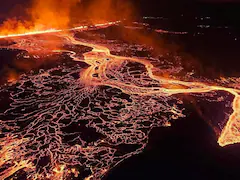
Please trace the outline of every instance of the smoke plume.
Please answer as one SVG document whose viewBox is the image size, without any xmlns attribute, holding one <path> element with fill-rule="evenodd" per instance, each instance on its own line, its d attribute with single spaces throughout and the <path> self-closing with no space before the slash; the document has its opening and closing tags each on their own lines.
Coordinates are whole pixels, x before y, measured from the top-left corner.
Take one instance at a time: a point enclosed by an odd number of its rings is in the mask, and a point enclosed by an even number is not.
<svg viewBox="0 0 240 180">
<path fill-rule="evenodd" d="M 25 9 L 25 17 L 18 17 L 10 18 L 4 21 L 0 27 L 0 35 L 16 34 L 49 29 L 60 29 L 67 28 L 73 25 L 81 22 L 87 19 L 88 21 L 93 23 L 106 21 L 111 20 L 116 20 L 133 17 L 133 10 L 133 6 L 126 0 L 76 0 L 32 0 L 30 7 Z"/>
</svg>

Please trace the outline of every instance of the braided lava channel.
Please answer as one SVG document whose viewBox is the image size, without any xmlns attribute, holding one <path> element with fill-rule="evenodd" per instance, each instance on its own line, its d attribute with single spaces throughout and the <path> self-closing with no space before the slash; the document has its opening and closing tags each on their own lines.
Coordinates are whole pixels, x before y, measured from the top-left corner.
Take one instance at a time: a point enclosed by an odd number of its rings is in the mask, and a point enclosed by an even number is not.
<svg viewBox="0 0 240 180">
<path fill-rule="evenodd" d="M 191 82 L 166 78 L 154 74 L 154 65 L 147 59 L 135 57 L 126 57 L 113 55 L 108 47 L 81 40 L 63 30 L 52 30 L 43 32 L 36 32 L 25 34 L 2 36 L 0 38 L 21 37 L 45 33 L 53 33 L 63 39 L 65 44 L 88 47 L 93 49 L 83 54 L 83 59 L 73 50 L 53 50 L 53 53 L 60 54 L 65 53 L 75 61 L 87 63 L 88 67 L 80 70 L 80 78 L 76 80 L 70 77 L 69 73 L 79 73 L 79 69 L 64 69 L 64 77 L 51 76 L 52 71 L 60 71 L 61 67 L 38 75 L 32 75 L 21 80 L 17 84 L 17 92 L 12 92 L 11 97 L 13 101 L 10 108 L 0 115 L 6 119 L 0 121 L 0 131 L 6 130 L 0 140 L 0 167 L 4 169 L 0 174 L 0 179 L 5 179 L 12 176 L 20 170 L 24 169 L 29 179 L 54 179 L 58 180 L 69 178 L 69 173 L 77 177 L 87 168 L 90 173 L 84 178 L 89 179 L 100 179 L 113 167 L 125 159 L 135 154 L 142 152 L 148 142 L 148 135 L 153 127 L 160 126 L 169 126 L 169 118 L 184 117 L 184 113 L 175 106 L 182 103 L 172 96 L 179 94 L 202 94 L 221 91 L 231 94 L 234 98 L 232 105 L 233 111 L 219 137 L 218 142 L 221 147 L 240 142 L 240 89 L 218 85 L 212 85 L 202 82 Z M 80 138 L 82 134 L 75 137 L 80 132 L 63 132 L 67 126 L 76 127 L 85 124 L 91 131 L 95 130 L 99 135 L 98 139 L 89 143 L 85 140 Z M 123 71 L 125 63 L 130 63 L 145 67 L 145 71 L 137 81 L 125 79 L 127 70 Z M 133 152 L 115 153 L 124 145 L 137 145 Z M 98 28 L 110 26 L 119 22 L 112 22 L 104 24 L 94 25 Z M 55 81 L 61 85 L 57 93 L 51 88 Z M 62 143 L 65 136 L 74 136 L 70 143 Z M 89 29 L 85 26 L 69 29 L 69 31 Z M 22 49 L 22 45 L 15 44 L 13 48 Z M 22 129 L 16 125 L 24 123 L 25 128 Z M 15 119 L 8 119 L 10 115 L 14 115 Z M 174 114 L 170 117 L 164 115 L 168 113 Z M 176 101 L 173 106 L 170 102 Z M 31 82 L 31 87 L 26 86 Z M 149 83 L 155 84 L 149 87 Z M 81 167 L 76 168 L 76 164 Z M 46 161 L 49 163 L 41 163 Z"/>
<path fill-rule="evenodd" d="M 93 48 L 92 51 L 84 54 L 84 60 L 81 60 L 74 56 L 75 52 L 69 52 L 72 53 L 72 58 L 77 61 L 82 61 L 91 66 L 81 73 L 81 81 L 86 84 L 97 85 L 103 85 L 112 87 L 117 88 L 126 93 L 142 95 L 163 94 L 169 96 L 177 94 L 196 93 L 205 93 L 213 91 L 225 91 L 235 96 L 232 106 L 233 112 L 231 115 L 218 140 L 219 145 L 222 146 L 238 143 L 240 142 L 240 133 L 239 131 L 240 125 L 239 121 L 240 117 L 240 90 L 219 86 L 214 86 L 199 82 L 186 82 L 177 80 L 173 80 L 164 78 L 154 75 L 153 71 L 154 67 L 150 62 L 144 59 L 139 58 L 135 58 L 116 56 L 111 54 L 110 50 L 106 47 L 94 44 L 86 43 L 77 40 L 70 36 L 65 37 L 73 44 L 82 45 Z M 120 63 L 125 60 L 139 63 L 145 66 L 147 70 L 148 75 L 154 80 L 159 82 L 159 84 L 176 85 L 187 87 L 182 89 L 171 89 L 159 87 L 158 88 L 154 87 L 150 88 L 144 87 L 139 87 L 135 85 L 115 81 L 111 81 L 106 75 L 105 71 L 113 64 Z M 98 77 L 94 77 L 95 74 Z"/>
</svg>

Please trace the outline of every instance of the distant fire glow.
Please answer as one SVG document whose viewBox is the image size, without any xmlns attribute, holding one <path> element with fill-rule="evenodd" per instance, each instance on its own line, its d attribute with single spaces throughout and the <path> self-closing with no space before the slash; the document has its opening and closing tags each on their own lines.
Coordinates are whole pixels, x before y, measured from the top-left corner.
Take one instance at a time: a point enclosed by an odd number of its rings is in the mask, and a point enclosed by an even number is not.
<svg viewBox="0 0 240 180">
<path fill-rule="evenodd" d="M 87 30 L 91 28 L 88 26 L 79 26 L 77 27 L 67 29 L 63 30 L 65 29 L 52 29 L 37 31 L 31 31 L 23 33 L 10 34 L 4 35 L 0 35 L 0 39 L 8 38 L 19 37 L 33 35 L 45 34 L 50 33 L 55 33 L 67 31 L 78 30 Z M 119 23 L 121 21 L 117 21 L 115 22 L 110 22 L 98 24 L 93 25 L 92 28 L 97 27 L 95 28 L 99 27 L 102 28 L 100 27 L 105 27 Z"/>
</svg>

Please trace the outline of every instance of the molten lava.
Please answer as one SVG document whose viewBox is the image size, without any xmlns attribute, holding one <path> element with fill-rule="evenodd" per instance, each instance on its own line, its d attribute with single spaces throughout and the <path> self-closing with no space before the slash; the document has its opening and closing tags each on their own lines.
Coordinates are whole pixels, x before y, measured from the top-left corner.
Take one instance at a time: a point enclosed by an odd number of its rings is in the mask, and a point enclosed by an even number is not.
<svg viewBox="0 0 240 180">
<path fill-rule="evenodd" d="M 105 59 L 115 59 L 114 63 L 127 59 L 130 61 L 137 62 L 143 64 L 147 69 L 149 75 L 152 79 L 156 80 L 160 83 L 164 84 L 167 88 L 159 88 L 157 91 L 156 88 L 141 88 L 132 86 L 133 89 L 139 89 L 135 93 L 142 94 L 150 94 L 165 93 L 169 95 L 179 94 L 184 93 L 204 93 L 212 91 L 220 91 L 220 90 L 228 92 L 235 96 L 233 104 L 233 109 L 234 111 L 230 117 L 228 122 L 221 134 L 218 141 L 221 146 L 224 146 L 240 142 L 240 134 L 238 130 L 239 126 L 238 123 L 240 108 L 240 96 L 239 94 L 240 90 L 222 87 L 220 86 L 213 86 L 202 83 L 196 82 L 186 82 L 175 80 L 167 79 L 154 75 L 153 72 L 154 66 L 146 60 L 126 57 L 122 57 L 111 55 L 110 51 L 108 48 L 94 44 L 80 42 L 69 36 L 68 35 L 68 40 L 73 44 L 83 45 L 89 47 L 93 48 L 92 52 L 84 55 L 85 57 L 84 62 L 88 63 L 91 66 L 81 74 L 81 80 L 84 82 L 96 85 L 100 85 L 106 79 L 99 79 L 93 78 L 94 73 L 100 74 L 100 77 L 106 78 L 104 74 L 107 66 L 110 66 L 111 62 L 106 61 Z M 33 35 L 49 33 L 55 33 L 67 31 L 78 30 L 87 30 L 91 29 L 87 26 L 80 26 L 65 30 L 50 29 L 43 31 L 38 31 L 21 34 L 16 34 L 4 35 L 0 36 L 0 38 L 5 38 L 26 36 Z M 109 84 L 103 83 L 106 85 L 117 87 L 123 91 L 128 93 L 127 91 L 129 85 L 123 84 Z M 99 24 L 95 24 L 94 27 L 101 28 L 107 27 L 119 23 L 120 21 L 111 22 Z M 98 71 L 94 69 L 99 66 L 99 61 L 101 65 Z M 102 54 L 100 58 L 104 60 L 99 60 L 99 54 Z M 73 59 L 78 60 L 73 56 L 71 56 Z M 61 50 L 54 52 L 62 52 Z M 123 87 L 127 88 L 127 89 L 121 88 Z M 179 88 L 183 86 L 185 88 Z M 71 53 L 75 54 L 74 52 Z"/>
<path fill-rule="evenodd" d="M 240 134 L 239 130 L 240 126 L 238 121 L 240 117 L 240 94 L 239 96 L 240 90 L 224 87 L 218 86 L 214 86 L 199 82 L 187 82 L 163 78 L 158 76 L 155 76 L 153 72 L 154 66 L 146 60 L 137 58 L 133 58 L 125 57 L 115 56 L 111 54 L 109 49 L 105 47 L 94 44 L 80 42 L 71 37 L 68 36 L 68 38 L 73 44 L 77 44 L 91 47 L 93 48 L 92 52 L 84 54 L 84 62 L 88 63 L 91 66 L 81 74 L 81 80 L 87 84 L 100 85 L 106 85 L 120 89 L 124 92 L 128 94 L 133 93 L 141 95 L 162 94 L 163 93 L 169 96 L 176 94 L 187 93 L 206 93 L 212 91 L 225 91 L 230 93 L 235 96 L 232 107 L 233 108 L 233 112 L 228 121 L 226 126 L 223 130 L 220 136 L 218 141 L 220 146 L 224 146 L 240 142 Z M 127 84 L 108 81 L 107 77 L 105 72 L 107 68 L 111 66 L 112 63 L 120 63 L 126 59 L 130 61 L 137 62 L 142 64 L 146 67 L 148 74 L 152 79 L 157 81 L 161 84 L 165 84 L 170 88 L 143 88 L 132 85 Z M 95 74 L 99 74 L 98 78 L 93 78 Z M 106 61 L 106 59 L 111 59 L 111 61 Z M 96 72 L 96 67 L 99 67 L 97 71 Z M 99 56 L 100 52 L 101 54 L 100 58 Z"/>
<path fill-rule="evenodd" d="M 15 119 L 1 121 L 1 129 L 7 129 L 0 143 L 1 147 L 0 154 L 0 165 L 4 170 L 0 175 L 0 180 L 10 177 L 21 170 L 27 173 L 30 179 L 65 179 L 72 173 L 75 177 L 82 174 L 72 167 L 79 166 L 89 170 L 90 174 L 86 179 L 100 178 L 113 166 L 122 160 L 142 151 L 146 145 L 149 131 L 155 126 L 170 126 L 169 117 L 158 112 L 171 113 L 171 118 L 176 119 L 180 117 L 184 117 L 183 110 L 176 108 L 182 102 L 172 97 L 177 94 L 203 94 L 219 91 L 227 92 L 235 96 L 232 105 L 233 112 L 230 116 L 218 140 L 220 147 L 240 142 L 239 122 L 240 114 L 240 89 L 194 81 L 183 81 L 160 76 L 153 73 L 157 68 L 148 59 L 113 55 L 108 47 L 94 43 L 80 40 L 64 31 L 87 30 L 94 28 L 103 28 L 120 22 L 110 22 L 101 24 L 97 24 L 93 27 L 83 26 L 67 29 L 53 29 L 15 34 L 2 35 L 0 38 L 12 38 L 18 36 L 20 40 L 11 48 L 22 49 L 31 52 L 32 44 L 26 42 L 30 35 L 52 33 L 62 39 L 63 43 L 76 47 L 82 46 L 92 48 L 87 52 L 83 53 L 83 58 L 74 50 L 55 49 L 52 53 L 61 54 L 65 53 L 75 61 L 83 62 L 89 65 L 88 67 L 74 69 L 54 68 L 46 72 L 25 77 L 16 84 L 18 91 L 11 93 L 12 104 L 10 108 L 5 111 L 2 115 L 13 114 L 20 108 L 22 112 L 17 114 Z M 101 138 L 87 142 L 86 138 L 81 138 L 81 134 L 75 137 L 76 133 L 63 133 L 63 129 L 73 123 L 71 128 L 82 127 L 81 123 L 95 130 Z M 143 146 L 133 152 L 118 156 L 116 152 L 122 144 L 135 144 Z M 126 64 L 135 64 L 143 69 L 130 72 L 130 68 L 126 68 Z M 65 136 L 73 137 L 70 143 L 62 143 Z M 72 78 L 71 73 L 79 73 L 80 70 L 80 78 L 76 79 Z M 54 71 L 60 71 L 64 73 L 64 77 L 59 78 Z M 26 121 L 24 130 L 16 125 Z M 54 89 L 54 83 L 58 83 L 60 88 Z M 38 51 L 42 51 L 39 42 L 35 39 L 36 43 L 39 43 Z M 142 124 L 145 122 L 150 122 L 150 126 Z M 167 101 L 176 101 L 173 105 Z M 31 87 L 26 86 L 30 81 Z M 48 163 L 42 163 L 48 159 Z M 39 168 L 41 162 L 43 167 Z M 136 73 L 140 76 L 135 77 Z"/>
<path fill-rule="evenodd" d="M 51 29 L 43 30 L 37 31 L 39 30 L 33 31 L 22 33 L 10 34 L 4 35 L 0 35 L 0 39 L 9 38 L 20 37 L 24 36 L 37 35 L 42 34 L 55 33 L 67 31 L 78 30 L 88 30 L 96 28 L 103 28 L 116 24 L 117 24 L 121 21 L 117 21 L 113 22 L 110 22 L 97 24 L 90 26 L 78 26 L 73 28 L 65 29 Z"/>
</svg>

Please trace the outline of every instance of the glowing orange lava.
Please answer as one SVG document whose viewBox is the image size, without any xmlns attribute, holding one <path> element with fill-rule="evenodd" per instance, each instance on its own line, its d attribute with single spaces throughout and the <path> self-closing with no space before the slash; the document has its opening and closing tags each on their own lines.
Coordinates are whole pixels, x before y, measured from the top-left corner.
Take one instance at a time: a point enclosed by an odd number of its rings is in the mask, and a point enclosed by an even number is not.
<svg viewBox="0 0 240 180">
<path fill-rule="evenodd" d="M 5 179 L 22 170 L 28 174 L 29 179 L 50 179 L 57 180 L 66 179 L 71 174 L 78 178 L 82 171 L 75 169 L 76 165 L 88 168 L 90 174 L 86 179 L 97 179 L 103 176 L 113 166 L 123 160 L 143 150 L 146 144 L 149 131 L 155 126 L 159 125 L 167 127 L 171 125 L 168 118 L 176 119 L 184 116 L 183 111 L 177 108 L 178 102 L 173 105 L 167 102 L 175 94 L 202 94 L 217 91 L 228 92 L 234 96 L 232 107 L 233 111 L 220 135 L 218 142 L 220 146 L 224 146 L 240 142 L 240 126 L 239 122 L 240 114 L 240 89 L 215 85 L 202 82 L 190 82 L 163 77 L 154 74 L 154 65 L 147 59 L 135 57 L 128 57 L 113 55 L 108 47 L 101 45 L 77 39 L 64 31 L 84 30 L 107 27 L 119 23 L 119 21 L 98 24 L 91 26 L 81 26 L 68 29 L 53 29 L 16 34 L 2 35 L 0 38 L 9 38 L 20 37 L 24 39 L 23 44 L 19 43 L 12 46 L 17 49 L 23 49 L 30 52 L 34 44 L 26 43 L 30 35 L 51 33 L 61 38 L 63 43 L 76 47 L 83 46 L 92 49 L 83 53 L 83 58 L 75 50 L 52 50 L 52 53 L 61 54 L 66 53 L 71 59 L 85 63 L 90 66 L 81 69 L 79 78 L 77 80 L 68 75 L 72 71 L 59 67 L 47 72 L 41 72 L 37 75 L 30 75 L 28 80 L 24 79 L 17 85 L 17 91 L 11 94 L 13 102 L 10 108 L 3 113 L 13 115 L 18 108 L 23 114 L 15 119 L 0 121 L 1 129 L 5 129 L 9 132 L 14 131 L 17 137 L 8 135 L 0 140 L 0 166 L 5 168 L 0 175 L 0 179 Z M 78 133 L 63 133 L 62 129 L 71 124 L 75 124 L 71 128 L 79 127 L 85 121 L 88 127 L 95 128 L 97 133 L 101 134 L 100 138 L 89 143 L 78 136 L 69 144 L 63 142 L 64 136 L 73 136 Z M 144 78 L 139 78 L 137 82 L 132 78 L 125 80 L 131 74 L 124 69 L 125 63 L 136 63 L 144 67 Z M 141 144 L 142 146 L 134 152 L 124 155 L 120 155 L 117 159 L 114 155 L 120 144 Z M 162 122 L 154 122 L 150 126 L 141 124 L 145 122 L 148 114 L 154 119 L 162 118 Z M 38 162 L 48 156 L 48 163 L 44 164 L 39 171 L 33 162 Z M 56 74 L 51 76 L 51 71 L 60 71 L 67 74 L 64 78 L 57 79 Z M 14 124 L 25 122 L 26 128 L 22 130 Z M 171 117 L 162 116 L 158 111 L 171 112 Z M 54 84 L 55 80 L 59 85 L 55 93 Z M 112 88 L 108 95 L 109 89 L 105 90 L 102 86 Z M 31 109 L 31 113 L 23 113 L 26 109 Z M 149 82 L 154 82 L 156 86 L 149 86 Z M 140 130 L 144 128 L 148 129 L 145 133 Z M 31 81 L 32 87 L 26 86 Z M 126 96 L 122 99 L 121 92 Z M 79 68 L 74 72 L 79 74 Z M 41 46 L 37 51 L 42 52 Z M 95 93 L 96 97 L 89 98 Z M 104 98 L 109 100 L 101 102 Z M 23 91 L 27 89 L 27 94 Z M 23 103 L 27 107 L 22 107 Z M 118 113 L 117 109 L 122 109 Z"/>
<path fill-rule="evenodd" d="M 0 35 L 0 39 L 9 38 L 20 37 L 24 36 L 37 35 L 42 34 L 55 33 L 67 31 L 78 30 L 90 30 L 88 29 L 96 27 L 98 28 L 102 28 L 116 24 L 117 24 L 121 21 L 114 21 L 116 22 L 111 22 L 96 24 L 90 27 L 88 26 L 80 26 L 68 29 L 51 29 L 43 30 L 37 31 L 39 30 L 33 31 L 22 33 L 10 34 L 4 35 Z"/>
<path fill-rule="evenodd" d="M 175 94 L 198 93 L 205 93 L 213 91 L 225 91 L 230 93 L 235 96 L 232 107 L 233 108 L 233 112 L 228 121 L 219 138 L 218 142 L 220 146 L 224 146 L 240 142 L 240 126 L 239 122 L 240 114 L 239 115 L 240 109 L 240 90 L 219 86 L 214 86 L 199 82 L 187 82 L 176 80 L 168 79 L 157 76 L 153 73 L 154 66 L 146 60 L 138 58 L 133 58 L 117 56 L 111 54 L 109 49 L 105 47 L 94 44 L 84 43 L 76 40 L 68 35 L 68 39 L 74 44 L 78 44 L 94 48 L 93 49 L 92 52 L 84 54 L 84 62 L 88 63 L 91 66 L 81 74 L 81 80 L 87 84 L 101 85 L 102 84 L 107 85 L 112 87 L 116 87 L 124 92 L 128 93 L 145 94 L 143 95 L 152 94 L 159 94 L 164 93 L 170 96 Z M 126 59 L 130 61 L 137 62 L 143 64 L 146 68 L 149 76 L 153 79 L 164 85 L 169 88 L 144 88 L 126 84 L 107 81 L 105 70 L 113 63 L 120 63 Z M 93 78 L 93 74 L 99 74 L 99 78 Z M 106 61 L 106 59 L 114 59 L 111 61 Z M 96 72 L 96 67 L 99 67 Z"/>
</svg>

